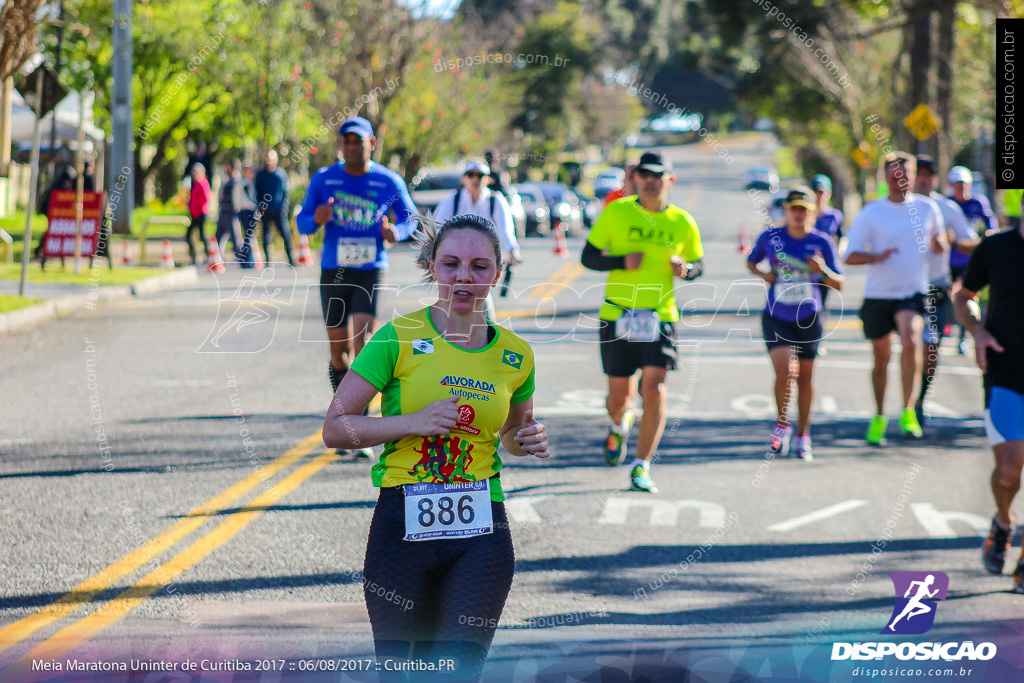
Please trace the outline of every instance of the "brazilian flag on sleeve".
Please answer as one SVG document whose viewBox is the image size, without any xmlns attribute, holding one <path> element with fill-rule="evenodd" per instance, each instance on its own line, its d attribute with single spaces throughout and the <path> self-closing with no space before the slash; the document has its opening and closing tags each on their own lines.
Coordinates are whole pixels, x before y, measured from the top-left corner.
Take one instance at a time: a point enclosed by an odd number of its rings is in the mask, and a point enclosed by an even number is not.
<svg viewBox="0 0 1024 683">
<path fill-rule="evenodd" d="M 508 350 L 503 350 L 502 359 L 503 363 L 517 369 L 521 368 L 523 357 L 522 355 Z"/>
</svg>

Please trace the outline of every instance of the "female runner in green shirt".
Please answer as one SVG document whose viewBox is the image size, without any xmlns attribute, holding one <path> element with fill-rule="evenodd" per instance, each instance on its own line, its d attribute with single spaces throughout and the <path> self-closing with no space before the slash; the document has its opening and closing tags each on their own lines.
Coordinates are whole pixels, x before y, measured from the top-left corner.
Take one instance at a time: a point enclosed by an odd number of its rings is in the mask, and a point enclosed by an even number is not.
<svg viewBox="0 0 1024 683">
<path fill-rule="evenodd" d="M 455 659 L 454 680 L 478 678 L 513 580 L 514 555 L 500 481 L 499 441 L 511 455 L 549 457 L 546 427 L 533 418 L 534 364 L 530 346 L 515 334 L 484 319 L 483 302 L 501 273 L 500 242 L 492 222 L 476 216 L 460 215 L 435 228 L 431 222 L 421 234 L 418 263 L 439 289 L 437 303 L 384 325 L 362 351 L 340 385 L 326 416 L 323 434 L 326 446 L 352 449 L 385 443 L 384 453 L 372 469 L 372 481 L 381 490 L 369 533 L 364 571 L 364 593 L 374 635 L 376 654 L 385 679 L 389 670 L 431 671 L 445 678 L 445 660 Z M 382 395 L 382 418 L 362 416 L 363 410 L 379 391 Z"/>
</svg>

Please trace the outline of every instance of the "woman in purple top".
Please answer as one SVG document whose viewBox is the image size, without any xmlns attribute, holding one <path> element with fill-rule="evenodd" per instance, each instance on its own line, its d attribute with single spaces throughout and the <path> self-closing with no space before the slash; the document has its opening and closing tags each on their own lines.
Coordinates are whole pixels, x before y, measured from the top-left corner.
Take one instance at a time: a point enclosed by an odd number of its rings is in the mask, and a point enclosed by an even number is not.
<svg viewBox="0 0 1024 683">
<path fill-rule="evenodd" d="M 769 284 L 766 306 L 762 316 L 762 331 L 775 371 L 774 390 L 779 417 L 772 434 L 768 452 L 788 455 L 792 433 L 788 413 L 791 383 L 795 382 L 798 390 L 798 419 L 796 438 L 792 440 L 792 455 L 811 461 L 810 414 L 813 397 L 813 363 L 824 332 L 820 314 L 823 307 L 822 286 L 837 290 L 842 287 L 843 278 L 840 274 L 833 242 L 829 237 L 810 228 L 809 212 L 816 208 L 812 193 L 808 188 L 795 188 L 786 197 L 786 226 L 770 228 L 761 234 L 747 260 L 748 269 Z M 760 264 L 766 260 L 769 266 L 767 271 L 761 269 Z"/>
</svg>

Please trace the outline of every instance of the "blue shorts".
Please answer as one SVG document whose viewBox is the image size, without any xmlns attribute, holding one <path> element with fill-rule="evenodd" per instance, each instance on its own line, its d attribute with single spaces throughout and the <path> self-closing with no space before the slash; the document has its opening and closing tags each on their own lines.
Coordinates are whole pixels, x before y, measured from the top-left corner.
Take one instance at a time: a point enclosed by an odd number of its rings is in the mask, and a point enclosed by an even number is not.
<svg viewBox="0 0 1024 683">
<path fill-rule="evenodd" d="M 986 395 L 985 425 L 990 444 L 994 446 L 1009 441 L 1024 441 L 1024 395 L 1001 386 L 993 386 L 988 388 Z"/>
</svg>

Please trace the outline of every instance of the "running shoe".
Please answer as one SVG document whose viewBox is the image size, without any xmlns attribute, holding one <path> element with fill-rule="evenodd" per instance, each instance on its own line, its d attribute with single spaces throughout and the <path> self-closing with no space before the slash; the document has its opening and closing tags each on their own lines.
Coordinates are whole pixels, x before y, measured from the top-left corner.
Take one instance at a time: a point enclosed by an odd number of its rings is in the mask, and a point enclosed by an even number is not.
<svg viewBox="0 0 1024 683">
<path fill-rule="evenodd" d="M 652 493 L 657 493 L 658 489 L 650 477 L 649 470 L 649 465 L 643 465 L 637 464 L 632 470 L 630 475 L 631 487 L 635 490 Z"/>
<path fill-rule="evenodd" d="M 1019 562 L 1013 574 L 1013 578 L 1014 582 L 1012 592 L 1019 594 L 1024 594 L 1024 562 Z"/>
<path fill-rule="evenodd" d="M 808 462 L 813 460 L 813 456 L 810 435 L 805 435 L 803 436 L 797 435 L 793 441 L 792 453 L 794 457 L 801 459 Z"/>
<path fill-rule="evenodd" d="M 923 438 L 923 431 L 921 427 L 916 414 L 913 408 L 905 409 L 899 420 L 899 426 L 901 431 L 905 436 L 917 439 Z"/>
<path fill-rule="evenodd" d="M 604 452 L 606 463 L 610 466 L 616 466 L 621 464 L 625 460 L 627 449 L 626 443 L 629 432 L 635 421 L 635 414 L 631 411 L 626 411 L 623 417 L 623 429 L 621 433 L 613 428 L 609 428 L 609 432 L 605 446 Z"/>
<path fill-rule="evenodd" d="M 986 570 L 994 574 L 1001 574 L 1005 563 L 1006 553 L 1010 546 L 1012 529 L 1003 529 L 993 517 L 988 536 L 983 545 L 982 552 L 982 563 Z M 1020 569 L 1019 565 L 1014 577 L 1017 581 L 1017 573 Z"/>
<path fill-rule="evenodd" d="M 789 453 L 792 432 L 792 428 L 788 425 L 776 424 L 773 430 L 769 446 L 769 452 L 776 454 L 785 454 Z"/>
<path fill-rule="evenodd" d="M 883 415 L 876 415 L 870 421 L 866 436 L 866 440 L 870 446 L 879 446 L 883 444 L 887 425 L 887 418 Z"/>
<path fill-rule="evenodd" d="M 958 355 L 967 355 L 968 350 L 967 341 L 964 337 L 959 341 L 958 348 Z"/>
<path fill-rule="evenodd" d="M 356 459 L 373 459 L 373 453 L 372 449 L 368 448 L 360 448 L 352 451 L 352 453 Z"/>
</svg>

